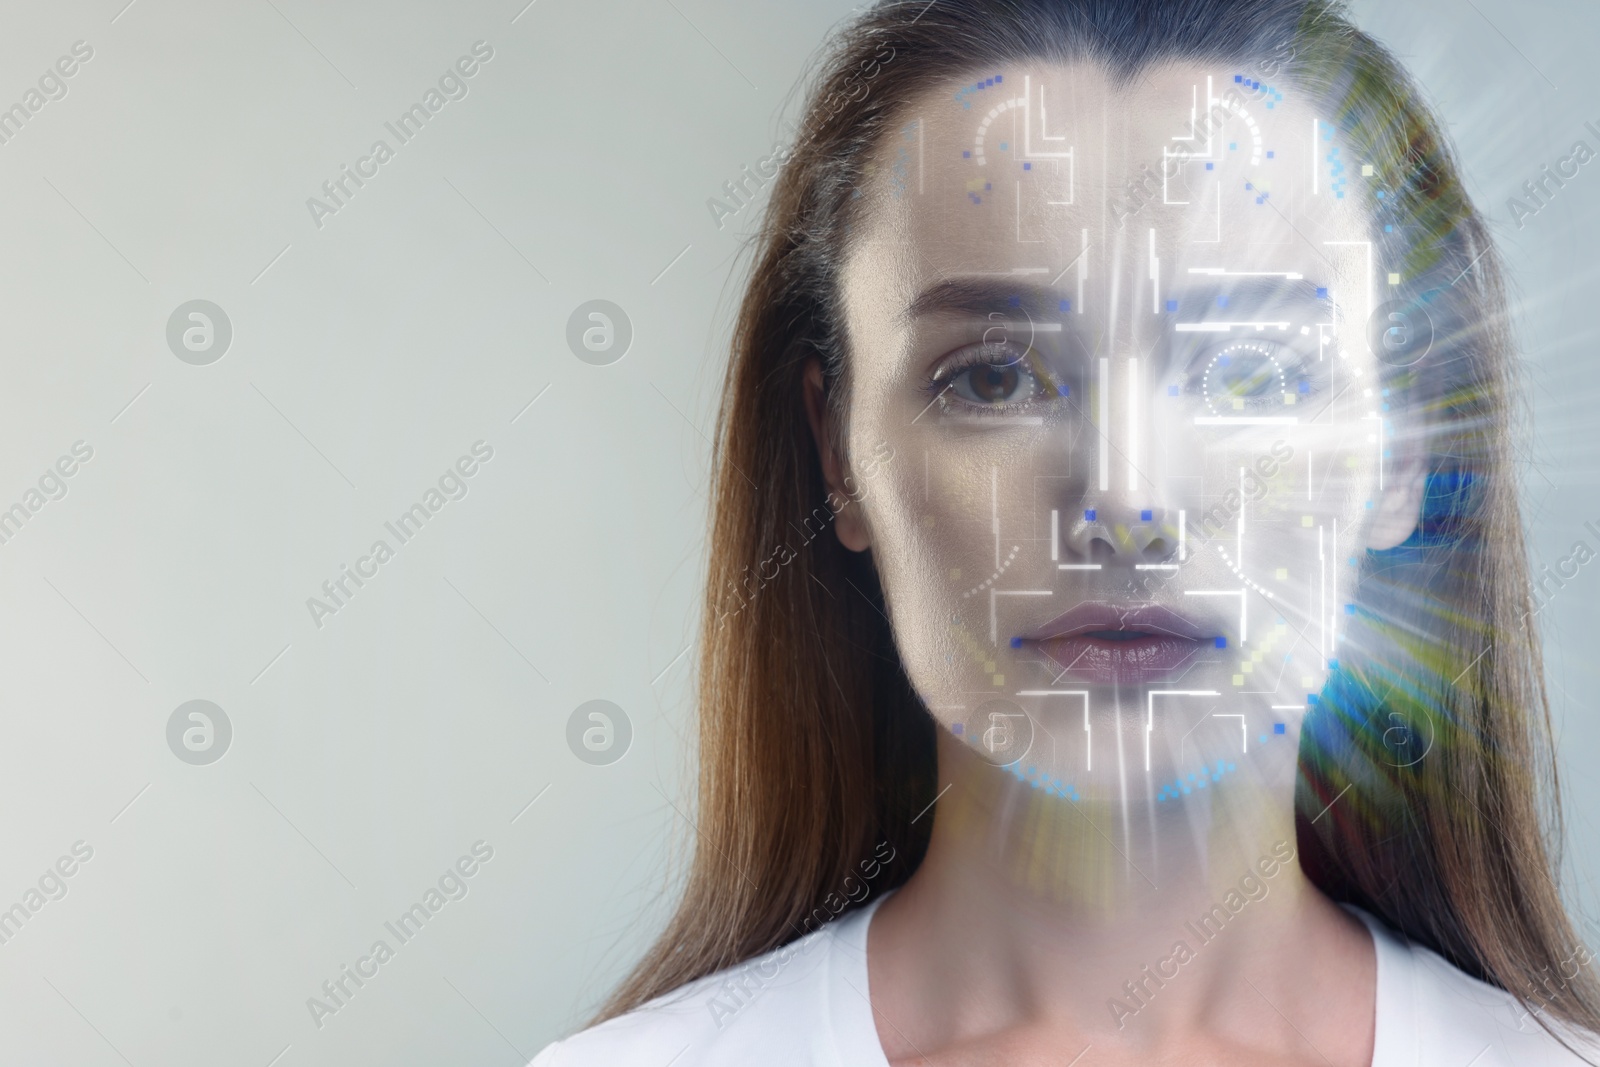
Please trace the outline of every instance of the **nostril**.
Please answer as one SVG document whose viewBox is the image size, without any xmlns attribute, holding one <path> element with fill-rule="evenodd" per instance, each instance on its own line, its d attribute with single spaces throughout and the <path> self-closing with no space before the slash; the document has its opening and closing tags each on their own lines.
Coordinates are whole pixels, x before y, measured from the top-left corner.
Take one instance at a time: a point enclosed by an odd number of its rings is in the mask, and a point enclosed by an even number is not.
<svg viewBox="0 0 1600 1067">
<path fill-rule="evenodd" d="M 1144 548 L 1144 554 L 1151 557 L 1162 558 L 1169 554 L 1170 549 L 1168 543 L 1165 539 L 1158 537 L 1151 540 Z"/>
<path fill-rule="evenodd" d="M 1091 562 L 1103 563 L 1111 561 L 1117 554 L 1116 550 L 1110 542 L 1103 538 L 1097 536 L 1090 541 L 1088 554 Z"/>
</svg>

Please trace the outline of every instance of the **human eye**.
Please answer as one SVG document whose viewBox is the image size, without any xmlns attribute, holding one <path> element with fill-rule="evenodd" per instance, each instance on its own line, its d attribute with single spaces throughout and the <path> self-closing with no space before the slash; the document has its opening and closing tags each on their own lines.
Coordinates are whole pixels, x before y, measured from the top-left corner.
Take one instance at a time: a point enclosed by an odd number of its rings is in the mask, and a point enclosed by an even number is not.
<svg viewBox="0 0 1600 1067">
<path fill-rule="evenodd" d="M 946 412 L 957 414 L 1002 414 L 1032 412 L 1055 395 L 1038 354 L 1034 349 L 1008 342 L 1001 344 L 984 343 L 968 346 L 955 352 L 931 375 L 928 385 Z"/>
<path fill-rule="evenodd" d="M 1191 364 L 1190 391 L 1199 395 L 1214 416 L 1231 416 L 1243 413 L 1258 415 L 1292 406 L 1317 391 L 1318 379 L 1307 356 L 1289 344 L 1270 340 L 1252 340 L 1236 342 L 1200 353 Z"/>
</svg>

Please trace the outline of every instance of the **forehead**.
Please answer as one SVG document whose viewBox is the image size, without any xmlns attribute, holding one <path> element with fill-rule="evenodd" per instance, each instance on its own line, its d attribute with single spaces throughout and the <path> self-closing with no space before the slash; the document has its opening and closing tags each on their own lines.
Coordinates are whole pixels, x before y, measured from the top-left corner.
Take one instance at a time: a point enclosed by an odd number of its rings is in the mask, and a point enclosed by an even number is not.
<svg viewBox="0 0 1600 1067">
<path fill-rule="evenodd" d="M 843 275 L 848 313 L 882 309 L 885 298 L 905 307 L 930 281 L 957 275 L 998 275 L 1050 286 L 1101 304 L 1121 293 L 1126 304 L 1144 283 L 1160 307 L 1184 290 L 1253 275 L 1296 275 L 1318 287 L 1344 286 L 1347 312 L 1368 296 L 1362 274 L 1372 253 L 1361 185 L 1371 179 L 1302 92 L 1290 84 L 1273 85 L 1224 64 L 1176 64 L 1147 70 L 1127 84 L 1114 85 L 1095 64 L 1035 62 L 995 70 L 963 72 L 909 100 L 869 161 Z"/>
</svg>

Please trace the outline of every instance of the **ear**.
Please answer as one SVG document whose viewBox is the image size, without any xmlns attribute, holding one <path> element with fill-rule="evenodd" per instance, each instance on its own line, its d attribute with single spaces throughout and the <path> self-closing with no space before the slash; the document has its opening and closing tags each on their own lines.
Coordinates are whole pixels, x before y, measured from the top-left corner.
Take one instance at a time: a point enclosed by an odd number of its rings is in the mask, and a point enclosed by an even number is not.
<svg viewBox="0 0 1600 1067">
<path fill-rule="evenodd" d="M 844 548 L 857 552 L 865 551 L 871 544 L 862 515 L 860 502 L 846 488 L 847 481 L 853 483 L 849 470 L 831 436 L 826 411 L 826 395 L 820 361 L 814 358 L 807 361 L 803 379 L 803 390 L 806 412 L 819 457 L 825 484 L 833 499 L 847 502 L 837 513 L 834 525 L 836 535 Z"/>
<path fill-rule="evenodd" d="M 1422 449 L 1396 450 L 1397 458 L 1386 473 L 1385 486 L 1374 504 L 1374 514 L 1367 532 L 1367 548 L 1377 551 L 1393 548 L 1407 540 L 1417 528 L 1420 520 L 1427 479 L 1427 458 Z"/>
</svg>

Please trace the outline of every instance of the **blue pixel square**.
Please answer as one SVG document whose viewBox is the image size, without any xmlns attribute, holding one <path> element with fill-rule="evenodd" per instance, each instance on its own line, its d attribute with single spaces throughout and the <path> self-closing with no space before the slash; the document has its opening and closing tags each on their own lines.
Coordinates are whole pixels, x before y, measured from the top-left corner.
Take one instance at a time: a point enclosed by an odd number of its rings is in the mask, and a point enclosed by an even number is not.
<svg viewBox="0 0 1600 1067">
<path fill-rule="evenodd" d="M 1010 647 L 1014 649 L 1021 647 L 1022 641 L 1022 637 L 1014 637 L 1010 639 Z"/>
<path fill-rule="evenodd" d="M 992 79 L 994 83 L 1001 83 L 1003 80 L 1003 76 L 998 74 Z"/>
<path fill-rule="evenodd" d="M 1149 509 L 1143 509 L 1140 514 L 1140 520 L 1144 522 L 1149 522 L 1153 520 L 1153 511 Z"/>
<path fill-rule="evenodd" d="M 1031 170 L 1031 162 L 1024 162 L 1023 167 L 1024 171 Z"/>
<path fill-rule="evenodd" d="M 985 181 L 984 190 L 987 191 L 991 191 L 992 187 L 991 183 Z"/>
<path fill-rule="evenodd" d="M 1226 308 L 1228 303 L 1228 299 L 1225 295 L 1217 297 L 1217 306 L 1220 308 Z"/>
<path fill-rule="evenodd" d="M 1096 521 L 1096 509 L 1087 509 L 1084 511 L 1085 521 L 1090 522 Z"/>
<path fill-rule="evenodd" d="M 962 153 L 963 158 L 970 158 L 971 155 L 970 150 L 964 150 Z"/>
<path fill-rule="evenodd" d="M 1308 694 L 1307 703 L 1311 705 L 1317 705 L 1319 702 L 1319 696 L 1315 694 Z"/>
<path fill-rule="evenodd" d="M 1336 659 L 1330 659 L 1328 662 L 1328 669 L 1333 670 L 1339 670 L 1339 661 Z"/>
<path fill-rule="evenodd" d="M 1249 182 L 1245 182 L 1245 187 L 1247 191 L 1254 191 L 1253 184 Z"/>
<path fill-rule="evenodd" d="M 1304 380 L 1298 381 L 1298 392 L 1302 394 L 1308 394 L 1310 391 L 1310 383 Z"/>
<path fill-rule="evenodd" d="M 1020 307 L 1020 296 L 1016 295 L 1013 295 L 1008 298 L 1008 303 L 1010 307 Z"/>
<path fill-rule="evenodd" d="M 1274 723 L 1273 734 L 1282 735 L 1286 733 L 1286 724 L 1282 723 Z"/>
<path fill-rule="evenodd" d="M 1214 169 L 1214 164 L 1211 162 L 1206 162 L 1206 170 L 1210 171 Z"/>
<path fill-rule="evenodd" d="M 957 722 L 952 725 L 952 733 L 958 736 L 964 734 L 964 724 Z"/>
<path fill-rule="evenodd" d="M 1179 395 L 1179 387 L 1175 385 L 1169 385 L 1167 388 L 1167 395 L 1175 397 Z"/>
<path fill-rule="evenodd" d="M 1214 647 L 1218 649 L 1225 649 L 1227 646 L 1227 641 L 1225 636 L 1219 636 L 1214 639 Z"/>
<path fill-rule="evenodd" d="M 1063 299 L 1058 302 L 1058 310 L 1062 312 L 1070 312 L 1070 301 Z"/>
<path fill-rule="evenodd" d="M 1384 232 L 1389 233 L 1393 231 L 1393 227 L 1392 224 L 1385 224 L 1384 228 Z"/>
<path fill-rule="evenodd" d="M 1324 287 L 1317 287 L 1315 296 L 1319 299 L 1328 299 L 1328 289 Z"/>
<path fill-rule="evenodd" d="M 1243 82 L 1243 75 L 1236 74 L 1233 79 L 1236 84 Z"/>
<path fill-rule="evenodd" d="M 1230 142 L 1230 150 L 1237 150 L 1238 146 L 1236 142 Z"/>
<path fill-rule="evenodd" d="M 1065 397 L 1070 397 L 1070 386 L 1066 384 L 1059 384 L 1057 388 L 1058 395 Z"/>
<path fill-rule="evenodd" d="M 1345 604 L 1345 614 L 1353 616 L 1355 613 L 1355 604 Z"/>
<path fill-rule="evenodd" d="M 1176 312 L 1178 309 L 1178 302 L 1175 300 L 1167 300 L 1165 305 L 1168 312 Z"/>
<path fill-rule="evenodd" d="M 1266 152 L 1266 158 L 1271 159 L 1275 158 L 1275 152 L 1270 150 Z"/>
</svg>

